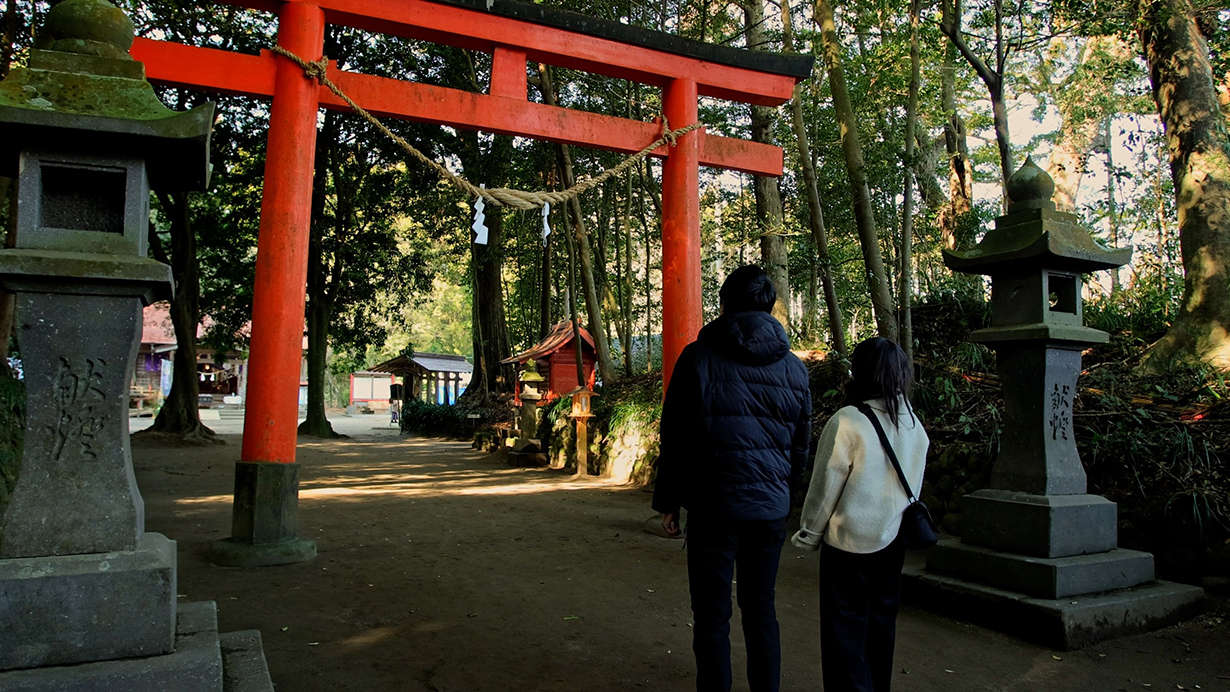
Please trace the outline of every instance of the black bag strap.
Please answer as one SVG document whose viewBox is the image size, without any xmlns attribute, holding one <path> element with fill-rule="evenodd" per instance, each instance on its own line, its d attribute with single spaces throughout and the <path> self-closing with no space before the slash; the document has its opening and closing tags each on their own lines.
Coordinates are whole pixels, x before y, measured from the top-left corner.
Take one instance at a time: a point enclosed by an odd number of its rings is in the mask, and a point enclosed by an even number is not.
<svg viewBox="0 0 1230 692">
<path fill-rule="evenodd" d="M 888 440 L 885 432 L 880 422 L 869 405 L 865 402 L 860 402 L 855 405 L 861 412 L 869 418 L 875 429 L 882 445 L 900 480 L 911 502 L 915 502 L 916 498 L 910 487 L 906 477 Z"/>
</svg>

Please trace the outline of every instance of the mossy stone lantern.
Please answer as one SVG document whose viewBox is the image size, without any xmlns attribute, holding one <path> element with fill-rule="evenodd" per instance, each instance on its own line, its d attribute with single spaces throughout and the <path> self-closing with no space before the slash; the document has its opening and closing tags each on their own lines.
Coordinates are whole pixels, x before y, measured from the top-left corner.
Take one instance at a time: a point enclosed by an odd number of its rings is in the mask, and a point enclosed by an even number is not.
<svg viewBox="0 0 1230 692">
<path fill-rule="evenodd" d="M 518 377 L 522 387 L 518 397 L 521 401 L 520 438 L 537 442 L 538 433 L 537 407 L 543 396 L 542 390 L 546 380 L 537 370 L 537 362 L 533 359 L 529 359 Z"/>
<path fill-rule="evenodd" d="M 126 14 L 103 0 L 66 0 L 50 10 L 37 49 L 31 51 L 28 67 L 14 69 L 0 84 L 0 174 L 18 179 L 16 247 L 0 250 L 0 285 L 17 295 L 16 327 L 21 345 L 27 396 L 25 445 L 16 483 L 6 503 L 0 497 L 0 671 L 167 654 L 174 648 L 176 621 L 176 545 L 162 535 L 144 532 L 144 506 L 133 475 L 128 436 L 128 393 L 141 333 L 143 305 L 171 291 L 171 268 L 147 257 L 149 186 L 168 191 L 203 189 L 209 176 L 208 150 L 214 110 L 211 103 L 183 113 L 166 109 L 145 79 L 144 66 L 127 55 L 135 32 Z"/>
<path fill-rule="evenodd" d="M 1010 201 L 1006 214 L 996 219 L 995 226 L 974 249 L 944 252 L 946 263 L 953 271 L 989 275 L 992 283 L 991 327 L 971 333 L 970 340 L 990 346 L 997 352 L 998 368 L 1005 394 L 1005 427 L 1001 451 L 993 469 L 991 488 L 1047 495 L 1072 495 L 1086 493 L 1086 477 L 1077 452 L 1071 418 L 1082 349 L 1108 340 L 1107 333 L 1082 325 L 1082 274 L 1120 266 L 1130 261 L 1131 249 L 1109 250 L 1098 244 L 1072 214 L 1057 211 L 1053 202 L 1054 182 L 1029 158 L 1008 181 L 1007 190 Z"/>
<path fill-rule="evenodd" d="M 1076 448 L 1072 412 L 1083 348 L 1108 340 L 1106 333 L 1082 325 L 1081 275 L 1122 265 L 1130 259 L 1131 250 L 1110 250 L 1098 245 L 1073 214 L 1058 212 L 1051 200 L 1053 181 L 1029 159 L 1008 181 L 1009 208 L 973 250 L 944 252 L 946 264 L 954 271 L 990 275 L 992 284 L 992 324 L 969 338 L 994 348 L 1004 396 L 1003 431 L 999 455 L 993 465 L 990 486 L 960 498 L 961 538 L 944 538 L 928 552 L 925 571 L 907 570 L 911 595 L 927 607 L 1065 649 L 1164 626 L 1199 612 L 1204 595 L 1200 588 L 1155 581 L 1153 555 L 1117 547 L 1117 506 L 1105 498 L 1087 493 L 1086 476 Z"/>
</svg>

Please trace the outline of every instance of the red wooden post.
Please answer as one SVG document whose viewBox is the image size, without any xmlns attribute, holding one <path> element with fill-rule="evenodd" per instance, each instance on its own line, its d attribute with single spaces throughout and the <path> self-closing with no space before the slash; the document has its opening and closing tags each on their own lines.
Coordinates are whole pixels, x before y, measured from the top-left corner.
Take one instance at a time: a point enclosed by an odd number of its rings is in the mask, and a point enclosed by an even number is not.
<svg viewBox="0 0 1230 692">
<path fill-rule="evenodd" d="M 290 60 L 279 57 L 271 110 L 254 286 L 250 362 L 251 366 L 241 459 L 248 461 L 294 463 L 297 433 L 298 393 L 303 333 L 307 256 L 318 105 L 318 85 Z M 287 2 L 279 11 L 278 44 L 309 60 L 318 60 L 323 53 L 324 13 L 312 3 Z"/>
<path fill-rule="evenodd" d="M 662 192 L 662 224 L 663 330 L 662 335 L 664 392 L 679 355 L 685 346 L 694 341 L 702 325 L 702 311 L 699 188 L 699 145 L 702 130 L 694 130 L 679 138 L 663 165 Z M 663 94 L 663 110 L 671 128 L 678 129 L 696 122 L 698 118 L 698 93 L 696 81 L 677 78 L 667 85 Z"/>
<path fill-rule="evenodd" d="M 493 52 L 492 71 L 489 92 L 491 96 L 499 96 L 518 99 L 523 101 L 528 98 L 527 56 L 525 52 L 513 50 L 501 47 L 496 47 Z"/>
<path fill-rule="evenodd" d="M 314 541 L 297 538 L 298 466 L 295 461 L 305 299 L 305 291 L 319 86 L 288 59 L 278 57 L 270 118 L 254 288 L 249 382 L 241 460 L 237 461 L 231 537 L 214 543 L 210 559 L 219 565 L 248 567 L 303 562 L 317 556 Z M 311 61 L 322 56 L 325 23 L 323 10 L 311 2 L 287 2 L 279 8 L 278 44 Z"/>
</svg>

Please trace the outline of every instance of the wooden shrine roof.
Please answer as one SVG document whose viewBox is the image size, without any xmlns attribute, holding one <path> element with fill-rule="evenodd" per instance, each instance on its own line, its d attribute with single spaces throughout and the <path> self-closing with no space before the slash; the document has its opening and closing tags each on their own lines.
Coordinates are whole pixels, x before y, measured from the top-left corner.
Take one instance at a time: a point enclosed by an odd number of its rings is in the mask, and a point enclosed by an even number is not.
<svg viewBox="0 0 1230 692">
<path fill-rule="evenodd" d="M 563 321 L 553 325 L 549 333 L 542 341 L 523 352 L 505 359 L 500 362 L 506 364 L 515 363 L 523 363 L 532 358 L 539 359 L 547 357 L 570 344 L 573 339 L 573 329 L 571 321 Z M 595 350 L 593 337 L 584 327 L 579 327 L 579 333 L 592 354 Z"/>
</svg>

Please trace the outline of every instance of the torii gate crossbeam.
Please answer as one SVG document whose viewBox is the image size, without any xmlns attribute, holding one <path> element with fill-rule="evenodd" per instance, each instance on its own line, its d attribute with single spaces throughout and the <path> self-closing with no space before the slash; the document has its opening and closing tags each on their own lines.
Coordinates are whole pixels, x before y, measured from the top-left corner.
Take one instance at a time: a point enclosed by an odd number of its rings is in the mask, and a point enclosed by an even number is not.
<svg viewBox="0 0 1230 692">
<path fill-rule="evenodd" d="M 664 113 L 673 129 L 696 123 L 700 95 L 766 106 L 778 105 L 791 98 L 794 85 L 810 74 L 813 59 L 712 46 L 666 34 L 512 0 L 222 0 L 229 4 L 277 13 L 278 45 L 312 62 L 322 58 L 325 25 L 329 23 L 492 53 L 494 58 L 488 95 L 343 71 L 330 63 L 328 77 L 359 104 L 378 116 L 429 122 L 627 153 L 635 152 L 661 135 L 661 125 L 544 105 L 528 101 L 527 60 L 636 81 L 661 88 Z M 283 544 L 294 540 L 297 481 L 295 459 L 299 376 L 317 115 L 319 108 L 347 108 L 333 93 L 309 79 L 295 63 L 266 51 L 256 56 L 139 38 L 131 50 L 153 83 L 272 99 L 255 278 L 244 439 L 237 475 L 232 542 L 248 544 Z M 663 363 L 665 383 L 681 350 L 696 337 L 702 323 L 699 191 L 699 164 L 775 177 L 782 172 L 782 150 L 770 145 L 711 135 L 699 129 L 680 137 L 675 147 L 663 147 L 651 154 L 662 159 Z M 237 559 L 235 564 L 271 564 L 267 558 Z"/>
</svg>

